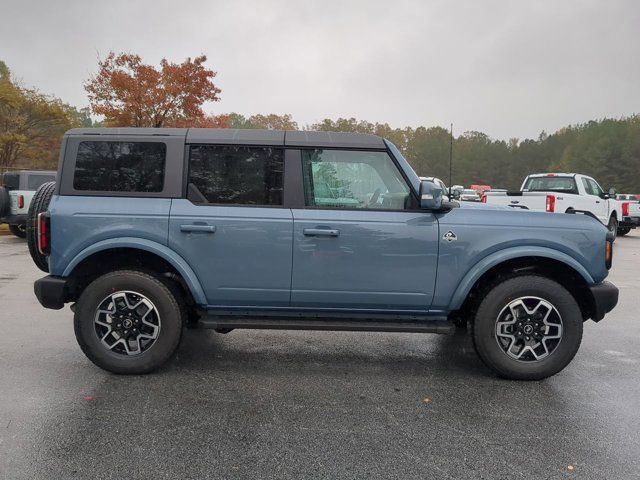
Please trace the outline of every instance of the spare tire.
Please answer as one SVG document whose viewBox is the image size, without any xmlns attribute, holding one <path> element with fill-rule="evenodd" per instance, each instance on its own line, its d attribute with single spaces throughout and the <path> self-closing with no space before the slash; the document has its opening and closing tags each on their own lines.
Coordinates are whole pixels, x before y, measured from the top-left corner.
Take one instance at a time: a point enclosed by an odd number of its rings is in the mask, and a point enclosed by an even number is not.
<svg viewBox="0 0 640 480">
<path fill-rule="evenodd" d="M 28 212 L 27 221 L 27 241 L 30 254 L 37 267 L 44 272 L 48 272 L 48 257 L 39 252 L 38 247 L 38 234 L 37 230 L 38 214 L 47 211 L 55 188 L 56 182 L 48 182 L 41 185 L 33 196 Z"/>
<path fill-rule="evenodd" d="M 0 187 L 0 219 L 8 215 L 10 210 L 10 198 L 9 193 L 6 187 Z"/>
</svg>

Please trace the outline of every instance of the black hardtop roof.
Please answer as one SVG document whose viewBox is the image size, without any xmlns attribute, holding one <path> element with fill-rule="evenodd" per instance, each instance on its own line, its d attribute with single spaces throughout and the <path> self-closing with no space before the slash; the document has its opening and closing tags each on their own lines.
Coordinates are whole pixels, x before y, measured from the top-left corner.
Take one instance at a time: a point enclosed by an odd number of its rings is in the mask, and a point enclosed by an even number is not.
<svg viewBox="0 0 640 480">
<path fill-rule="evenodd" d="M 67 131 L 66 135 L 158 136 L 175 136 L 184 137 L 187 144 L 208 144 L 271 145 L 277 146 L 300 147 L 343 148 L 368 149 L 386 149 L 383 138 L 375 135 L 367 134 L 340 132 L 295 131 L 273 130 L 241 129 L 176 128 L 128 128 L 78 128 Z"/>
</svg>

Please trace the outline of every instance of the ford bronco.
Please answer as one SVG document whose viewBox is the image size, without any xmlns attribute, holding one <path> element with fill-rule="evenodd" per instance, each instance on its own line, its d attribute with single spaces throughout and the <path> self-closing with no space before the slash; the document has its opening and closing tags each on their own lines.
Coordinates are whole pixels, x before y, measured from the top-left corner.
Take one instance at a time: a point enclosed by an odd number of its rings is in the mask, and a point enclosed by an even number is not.
<svg viewBox="0 0 640 480">
<path fill-rule="evenodd" d="M 617 304 L 618 288 L 605 281 L 612 261 L 612 235 L 599 221 L 585 215 L 564 216 L 443 200 L 441 188 L 431 181 L 421 181 L 394 145 L 379 136 L 344 133 L 218 129 L 71 129 L 64 137 L 56 183 L 44 184 L 36 194 L 28 226 L 28 240 L 35 263 L 50 274 L 34 283 L 36 296 L 45 308 L 59 309 L 72 302 L 76 338 L 85 354 L 98 366 L 116 373 L 147 373 L 159 367 L 174 354 L 185 326 L 211 328 L 223 334 L 240 328 L 448 333 L 468 325 L 479 358 L 501 376 L 514 379 L 541 379 L 561 371 L 579 350 L 585 320 L 599 321 Z"/>
</svg>

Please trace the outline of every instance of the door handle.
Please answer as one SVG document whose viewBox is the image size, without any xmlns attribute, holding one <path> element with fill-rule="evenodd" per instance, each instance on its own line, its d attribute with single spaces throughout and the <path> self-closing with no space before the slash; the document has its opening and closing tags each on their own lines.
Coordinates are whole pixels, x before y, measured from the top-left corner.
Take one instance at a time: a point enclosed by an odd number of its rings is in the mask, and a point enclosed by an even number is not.
<svg viewBox="0 0 640 480">
<path fill-rule="evenodd" d="M 180 231 L 189 233 L 190 232 L 215 233 L 216 229 L 217 228 L 213 225 L 188 224 L 180 225 Z"/>
<path fill-rule="evenodd" d="M 335 237 L 339 236 L 339 230 L 335 229 L 313 228 L 304 228 L 302 233 L 306 236 L 326 236 Z"/>
<path fill-rule="evenodd" d="M 601 202 L 597 200 L 594 202 L 598 204 Z"/>
</svg>

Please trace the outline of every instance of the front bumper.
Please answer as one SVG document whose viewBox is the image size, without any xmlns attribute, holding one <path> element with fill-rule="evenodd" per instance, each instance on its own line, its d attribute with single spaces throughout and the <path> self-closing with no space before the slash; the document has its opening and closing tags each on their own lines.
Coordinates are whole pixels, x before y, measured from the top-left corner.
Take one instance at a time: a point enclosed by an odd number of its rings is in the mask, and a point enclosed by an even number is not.
<svg viewBox="0 0 640 480">
<path fill-rule="evenodd" d="M 0 223 L 4 223 L 12 225 L 26 225 L 27 219 L 27 215 L 25 214 L 11 214 L 4 217 L 0 218 Z"/>
<path fill-rule="evenodd" d="M 46 308 L 58 310 L 63 308 L 65 303 L 67 292 L 67 283 L 66 279 L 49 275 L 37 280 L 34 284 L 34 291 L 37 298 L 41 305 Z"/>
<path fill-rule="evenodd" d="M 619 295 L 619 291 L 617 287 L 608 281 L 603 281 L 603 282 L 591 285 L 589 288 L 594 300 L 594 310 L 592 319 L 597 322 L 603 319 L 606 313 L 610 312 L 617 304 Z"/>
<path fill-rule="evenodd" d="M 639 226 L 640 226 L 640 217 L 623 217 L 619 223 L 619 227 L 628 228 L 635 228 Z"/>
</svg>

